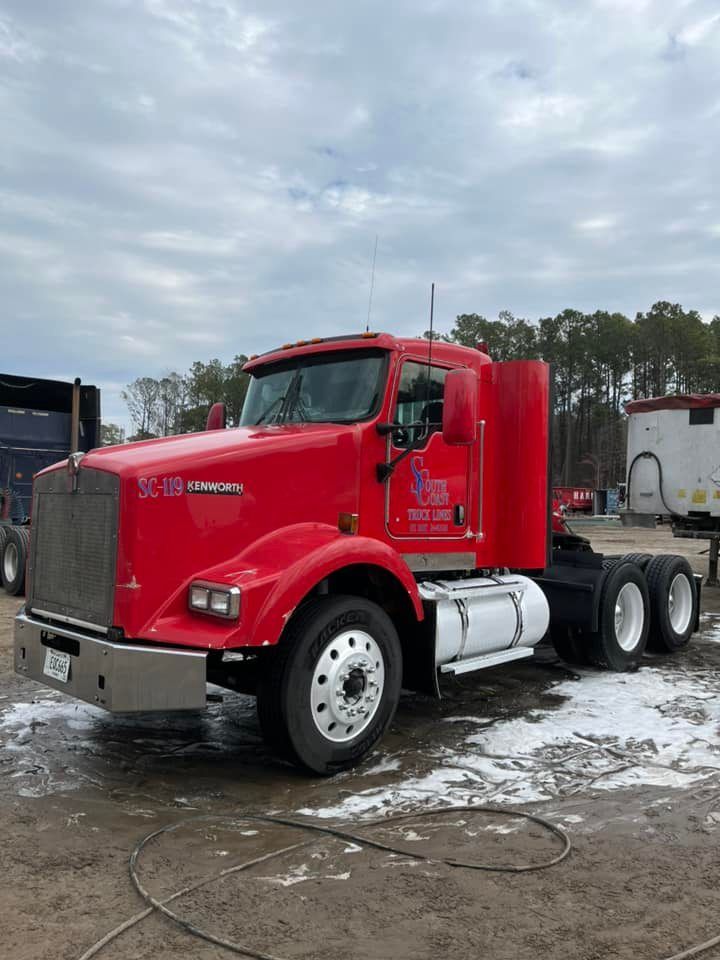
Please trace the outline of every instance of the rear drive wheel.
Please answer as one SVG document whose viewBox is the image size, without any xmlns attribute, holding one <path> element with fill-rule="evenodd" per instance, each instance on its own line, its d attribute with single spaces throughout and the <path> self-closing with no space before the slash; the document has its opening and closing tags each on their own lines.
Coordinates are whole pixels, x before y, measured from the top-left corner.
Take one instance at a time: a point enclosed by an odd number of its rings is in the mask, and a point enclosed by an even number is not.
<svg viewBox="0 0 720 960">
<path fill-rule="evenodd" d="M 697 592 L 691 567 L 686 559 L 673 555 L 661 555 L 652 559 L 645 571 L 650 595 L 651 629 L 648 645 L 655 652 L 672 653 L 687 645 L 693 632 L 697 617 Z"/>
<path fill-rule="evenodd" d="M 0 573 L 5 590 L 11 595 L 17 595 L 23 592 L 25 584 L 25 572 L 29 542 L 29 528 L 9 526 L 5 528 L 6 533 L 5 542 L 2 548 L 0 563 Z"/>
<path fill-rule="evenodd" d="M 652 558 L 653 555 L 641 553 L 630 553 L 622 556 L 622 562 L 627 562 L 636 564 L 643 572 Z"/>
<path fill-rule="evenodd" d="M 393 717 L 399 698 L 402 673 L 402 657 L 399 639 L 392 621 L 379 606 L 363 598 L 349 596 L 321 597 L 309 603 L 291 624 L 267 666 L 258 686 L 258 715 L 263 735 L 271 746 L 288 759 L 316 773 L 330 775 L 359 763 L 381 736 Z"/>
<path fill-rule="evenodd" d="M 604 584 L 600 603 L 598 631 L 588 635 L 591 660 L 599 667 L 616 671 L 624 671 L 637 668 L 647 643 L 649 627 L 649 601 L 648 588 L 644 575 L 636 564 L 619 561 L 609 571 Z"/>
</svg>

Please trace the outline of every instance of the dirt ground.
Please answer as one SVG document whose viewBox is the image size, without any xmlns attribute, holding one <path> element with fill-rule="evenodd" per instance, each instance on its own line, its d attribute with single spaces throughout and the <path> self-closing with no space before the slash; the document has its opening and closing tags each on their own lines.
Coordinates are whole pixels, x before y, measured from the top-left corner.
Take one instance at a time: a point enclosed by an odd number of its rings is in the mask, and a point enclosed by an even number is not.
<svg viewBox="0 0 720 960">
<path fill-rule="evenodd" d="M 427 958 L 509 960 L 622 958 L 661 960 L 720 933 L 717 892 L 720 868 L 720 589 L 704 590 L 702 634 L 676 658 L 649 657 L 632 676 L 568 669 L 545 648 L 531 661 L 446 681 L 442 701 L 405 695 L 390 733 L 361 769 L 326 780 L 311 779 L 271 758 L 260 741 L 252 699 L 230 694 L 201 714 L 115 718 L 15 676 L 12 670 L 12 619 L 19 603 L 0 593 L 0 955 L 11 960 L 76 960 L 105 933 L 144 908 L 128 877 L 128 854 L 144 835 L 164 825 L 207 814 L 153 841 L 139 867 L 147 886 L 158 898 L 250 857 L 309 838 L 292 831 L 241 820 L 244 814 L 272 812 L 325 824 L 340 824 L 416 851 L 495 863 L 537 863 L 559 852 L 558 840 L 514 818 L 454 813 L 393 828 L 369 828 L 365 821 L 392 813 L 466 803 L 495 803 L 542 814 L 568 831 L 574 844 L 570 858 L 547 870 L 521 874 L 476 872 L 390 855 L 328 838 L 209 885 L 176 902 L 183 914 L 211 932 L 281 957 L 332 960 L 423 960 Z M 193 937 L 154 913 L 99 953 L 115 960 L 230 957 L 226 950 Z M 607 552 L 684 553 L 699 573 L 708 565 L 703 542 L 673 541 L 667 530 L 591 529 L 593 545 Z M 720 947 L 702 956 L 720 958 Z"/>
</svg>

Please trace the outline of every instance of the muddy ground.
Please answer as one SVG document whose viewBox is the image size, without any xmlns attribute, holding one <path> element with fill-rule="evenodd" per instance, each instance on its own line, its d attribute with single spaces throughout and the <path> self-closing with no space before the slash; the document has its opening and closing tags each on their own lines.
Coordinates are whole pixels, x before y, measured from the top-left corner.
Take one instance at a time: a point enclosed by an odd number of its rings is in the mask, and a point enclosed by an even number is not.
<svg viewBox="0 0 720 960">
<path fill-rule="evenodd" d="M 128 877 L 128 854 L 144 835 L 162 826 L 206 814 L 153 841 L 139 867 L 150 891 L 162 898 L 191 882 L 252 857 L 309 838 L 291 831 L 240 820 L 243 814 L 274 812 L 349 827 L 417 851 L 494 863 L 537 863 L 558 853 L 559 841 L 511 817 L 458 814 L 381 829 L 367 827 L 367 819 L 446 804 L 492 803 L 541 813 L 568 831 L 574 844 L 570 858 L 551 869 L 523 874 L 480 873 L 390 855 L 328 838 L 204 887 L 176 903 L 185 916 L 212 932 L 284 958 L 490 960 L 623 958 L 661 960 L 720 932 L 717 889 L 720 872 L 720 589 L 704 592 L 703 634 L 674 659 L 647 657 L 639 673 L 619 676 L 566 668 L 545 648 L 535 660 L 445 682 L 442 702 L 405 695 L 389 735 L 361 769 L 326 780 L 311 779 L 269 757 L 260 740 L 251 699 L 230 695 L 203 714 L 117 719 L 13 675 L 10 626 L 19 602 L 0 593 L 0 953 L 11 960 L 79 958 L 100 937 L 144 906 Z M 186 933 L 154 913 L 100 952 L 106 958 L 227 957 L 232 954 Z M 595 548 L 614 552 L 684 552 L 699 573 L 707 567 L 702 542 L 673 541 L 667 532 L 618 530 L 591 531 Z"/>
</svg>

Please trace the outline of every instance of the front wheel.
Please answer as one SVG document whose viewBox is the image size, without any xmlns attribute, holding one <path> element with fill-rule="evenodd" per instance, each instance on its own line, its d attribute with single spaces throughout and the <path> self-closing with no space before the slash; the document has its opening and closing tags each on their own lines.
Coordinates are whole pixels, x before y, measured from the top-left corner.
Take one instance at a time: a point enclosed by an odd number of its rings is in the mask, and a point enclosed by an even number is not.
<svg viewBox="0 0 720 960">
<path fill-rule="evenodd" d="M 382 735 L 393 717 L 399 698 L 402 675 L 402 657 L 399 639 L 392 621 L 379 606 L 363 598 L 348 596 L 321 597 L 308 603 L 291 624 L 265 669 L 258 686 L 258 715 L 264 737 L 277 751 L 292 761 L 316 773 L 330 775 L 359 763 Z"/>
</svg>

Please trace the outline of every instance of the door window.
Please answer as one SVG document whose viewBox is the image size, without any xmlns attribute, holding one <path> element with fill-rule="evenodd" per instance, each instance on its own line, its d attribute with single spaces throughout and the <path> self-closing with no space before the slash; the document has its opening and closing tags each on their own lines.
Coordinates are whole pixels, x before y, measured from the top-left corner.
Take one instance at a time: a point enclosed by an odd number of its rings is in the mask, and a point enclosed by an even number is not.
<svg viewBox="0 0 720 960">
<path fill-rule="evenodd" d="M 408 361 L 403 364 L 399 383 L 394 422 L 408 426 L 405 430 L 397 432 L 394 438 L 395 446 L 406 447 L 410 444 L 441 429 L 445 377 L 448 371 L 440 367 L 429 367 L 423 363 Z"/>
</svg>

